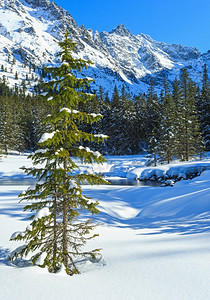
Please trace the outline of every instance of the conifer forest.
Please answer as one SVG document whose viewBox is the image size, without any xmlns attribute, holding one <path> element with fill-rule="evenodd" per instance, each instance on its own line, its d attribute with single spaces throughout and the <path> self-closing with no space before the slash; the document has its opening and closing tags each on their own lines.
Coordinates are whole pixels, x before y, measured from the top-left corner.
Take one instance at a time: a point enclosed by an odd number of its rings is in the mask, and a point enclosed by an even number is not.
<svg viewBox="0 0 210 300">
<path fill-rule="evenodd" d="M 151 163 L 156 165 L 157 161 L 168 163 L 175 157 L 183 161 L 187 161 L 193 156 L 199 154 L 201 158 L 206 150 L 210 150 L 210 104 L 209 100 L 210 90 L 210 86 L 207 74 L 206 65 L 204 65 L 202 86 L 201 88 L 190 78 L 186 69 L 183 69 L 180 77 L 175 79 L 172 83 L 165 80 L 160 93 L 157 93 L 152 79 L 147 93 L 139 93 L 139 95 L 132 96 L 126 92 L 124 86 L 119 91 L 116 86 L 111 96 L 104 92 L 101 86 L 99 92 L 94 95 L 91 102 L 75 103 L 73 108 L 88 113 L 95 113 L 103 116 L 98 122 L 94 122 L 90 124 L 78 124 L 79 128 L 91 134 L 98 133 L 102 133 L 109 137 L 105 142 L 98 145 L 84 140 L 83 144 L 87 145 L 91 143 L 91 147 L 100 151 L 104 154 L 119 155 L 130 154 L 136 154 L 146 149 L 151 155 Z M 33 93 L 27 93 L 27 86 L 33 78 L 23 81 L 21 86 L 12 88 L 8 86 L 5 76 L 0 79 L 0 139 L 1 151 L 8 154 L 8 149 L 19 151 L 19 152 L 36 150 L 38 141 L 46 130 L 46 126 L 43 122 L 45 116 L 51 112 L 51 108 L 49 104 L 43 101 L 41 94 L 43 91 L 42 85 L 52 76 L 43 71 L 39 83 L 35 85 Z"/>
</svg>

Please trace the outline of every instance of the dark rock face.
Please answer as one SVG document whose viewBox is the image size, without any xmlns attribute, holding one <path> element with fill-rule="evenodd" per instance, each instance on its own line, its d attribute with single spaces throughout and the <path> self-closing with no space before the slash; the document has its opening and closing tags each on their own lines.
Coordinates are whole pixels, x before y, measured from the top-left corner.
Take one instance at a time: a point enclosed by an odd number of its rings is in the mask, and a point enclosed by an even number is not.
<svg viewBox="0 0 210 300">
<path fill-rule="evenodd" d="M 113 29 L 110 33 L 110 34 L 114 33 L 120 36 L 127 36 L 131 35 L 130 31 L 129 30 L 125 28 L 123 24 L 118 25 L 115 29 Z"/>
<path fill-rule="evenodd" d="M 46 7 L 50 5 L 50 1 L 48 0 L 26 0 L 24 1 L 30 5 L 30 6 L 34 8 L 39 7 Z"/>
</svg>

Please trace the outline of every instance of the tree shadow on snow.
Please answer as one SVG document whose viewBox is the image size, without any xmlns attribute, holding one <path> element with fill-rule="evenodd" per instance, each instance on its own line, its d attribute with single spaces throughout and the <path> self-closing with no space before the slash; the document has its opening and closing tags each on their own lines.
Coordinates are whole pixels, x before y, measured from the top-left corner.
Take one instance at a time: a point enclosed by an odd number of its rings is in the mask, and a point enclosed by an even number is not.
<svg viewBox="0 0 210 300">
<path fill-rule="evenodd" d="M 26 204 L 26 202 L 19 202 L 20 200 L 18 197 L 19 193 L 20 195 L 20 190 L 14 190 L 10 191 L 4 190 L 6 191 L 0 192 L 1 201 L 4 203 L 0 206 L 0 215 L 5 215 L 11 217 L 17 218 L 21 220 L 26 221 L 30 215 L 30 213 L 26 212 L 23 211 Z"/>
<path fill-rule="evenodd" d="M 4 175 L 4 173 L 2 172 L 0 172 L 0 187 L 1 185 L 8 186 L 12 186 L 19 185 L 17 186 L 34 185 L 36 183 L 36 179 L 26 174 L 16 174 L 8 176 Z"/>
<path fill-rule="evenodd" d="M 93 217 L 94 221 L 105 224 L 109 226 L 121 228 L 130 228 L 136 230 L 142 230 L 141 235 L 149 235 L 169 233 L 177 233 L 181 235 L 185 235 L 203 233 L 210 232 L 210 212 L 208 212 L 201 214 L 188 216 L 180 218 L 178 217 L 158 218 L 144 218 L 136 217 L 131 219 L 125 220 L 110 216 L 110 215 L 103 212 L 98 215 Z"/>
<path fill-rule="evenodd" d="M 17 218 L 21 220 L 21 221 L 25 221 L 29 219 L 28 218 L 31 214 L 32 213 L 23 212 L 23 209 L 25 205 L 21 205 L 21 203 L 19 207 L 18 206 L 7 208 L 0 208 L 0 215 L 4 215 L 8 216 L 12 218 Z"/>
<path fill-rule="evenodd" d="M 29 267 L 33 266 L 32 262 L 30 260 L 22 259 L 16 259 L 16 260 L 12 262 L 9 258 L 9 257 L 11 253 L 9 249 L 8 248 L 4 248 L 0 246 L 0 265 L 4 265 L 12 267 L 17 267 L 21 268 L 25 267 Z"/>
<path fill-rule="evenodd" d="M 3 265 L 1 264 L 5 265 L 10 266 L 11 264 L 8 258 L 9 254 L 10 254 L 10 250 L 6 248 L 4 248 L 0 246 L 0 265 Z"/>
</svg>

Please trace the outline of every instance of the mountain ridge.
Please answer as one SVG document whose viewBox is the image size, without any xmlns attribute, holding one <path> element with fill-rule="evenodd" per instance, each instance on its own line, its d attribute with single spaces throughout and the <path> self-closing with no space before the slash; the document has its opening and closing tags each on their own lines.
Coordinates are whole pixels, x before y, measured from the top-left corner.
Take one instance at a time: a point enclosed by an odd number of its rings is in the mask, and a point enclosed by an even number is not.
<svg viewBox="0 0 210 300">
<path fill-rule="evenodd" d="M 182 68 L 187 68 L 193 80 L 200 84 L 202 80 L 203 65 L 207 64 L 209 71 L 210 67 L 210 51 L 203 53 L 199 52 L 195 47 L 188 47 L 186 46 L 155 41 L 148 35 L 141 33 L 137 35 L 132 34 L 122 23 L 109 32 L 104 31 L 100 32 L 87 29 L 83 26 L 78 26 L 73 18 L 68 11 L 57 5 L 54 1 L 44 0 L 0 0 L 0 65 L 4 65 L 7 69 L 14 70 L 8 75 L 3 70 L 0 74 L 4 75 L 10 79 L 12 85 L 15 83 L 14 73 L 19 72 L 19 81 L 23 79 L 26 75 L 27 68 L 22 65 L 31 64 L 37 66 L 57 64 L 58 60 L 56 56 L 58 49 L 58 41 L 62 40 L 65 30 L 68 30 L 72 38 L 77 44 L 76 51 L 74 55 L 78 58 L 90 59 L 94 64 L 86 70 L 82 71 L 82 75 L 94 78 L 95 82 L 92 85 L 92 89 L 97 91 L 101 85 L 105 92 L 113 90 L 115 85 L 120 89 L 125 85 L 126 90 L 133 94 L 147 91 L 149 82 L 152 75 L 157 90 L 159 90 L 165 77 L 172 81 L 179 76 Z M 15 59 L 16 63 L 12 65 L 11 64 Z"/>
</svg>

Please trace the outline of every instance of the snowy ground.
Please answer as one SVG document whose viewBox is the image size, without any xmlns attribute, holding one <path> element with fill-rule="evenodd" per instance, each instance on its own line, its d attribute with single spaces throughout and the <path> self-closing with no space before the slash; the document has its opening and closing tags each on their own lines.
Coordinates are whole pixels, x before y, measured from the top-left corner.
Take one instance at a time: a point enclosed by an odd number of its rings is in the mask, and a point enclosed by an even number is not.
<svg viewBox="0 0 210 300">
<path fill-rule="evenodd" d="M 203 170 L 202 175 L 191 180 L 181 180 L 172 187 L 126 186 L 84 186 L 84 193 L 93 198 L 99 200 L 101 213 L 95 218 L 102 223 L 97 230 L 101 236 L 88 244 L 88 248 L 102 247 L 103 259 L 96 264 L 90 262 L 82 263 L 80 268 L 82 275 L 68 276 L 49 274 L 45 270 L 32 266 L 28 260 L 17 266 L 11 265 L 6 258 L 9 252 L 18 246 L 18 242 L 10 242 L 9 238 L 14 231 L 24 230 L 28 223 L 27 218 L 28 214 L 23 212 L 24 203 L 18 203 L 18 194 L 28 186 L 18 185 L 24 180 L 24 176 L 18 168 L 24 165 L 29 166 L 31 162 L 26 160 L 27 156 L 18 156 L 14 155 L 3 159 L 0 164 L 0 294 L 2 299 L 9 300 L 39 299 L 108 300 L 210 300 L 210 287 L 209 283 L 210 269 L 210 158 L 201 162 L 197 162 L 157 167 L 155 172 L 172 170 L 184 174 L 191 168 Z M 145 166 L 145 156 L 126 156 L 124 157 L 108 157 L 107 164 L 99 168 L 88 166 L 83 166 L 83 171 L 104 173 L 106 176 L 130 178 L 133 173 L 137 177 L 150 172 Z M 25 184 L 30 184 L 25 180 Z"/>
</svg>

